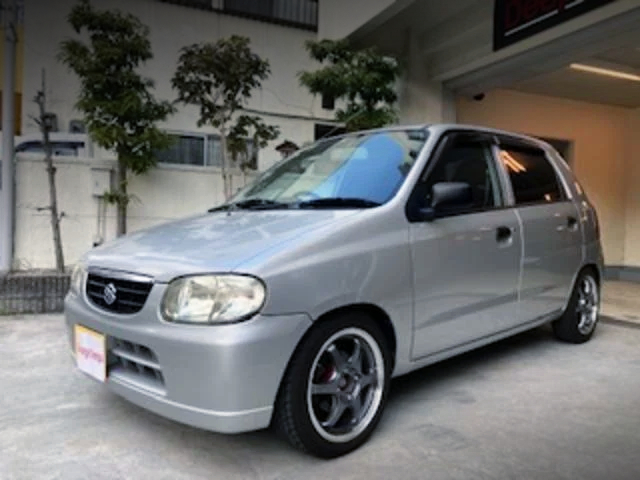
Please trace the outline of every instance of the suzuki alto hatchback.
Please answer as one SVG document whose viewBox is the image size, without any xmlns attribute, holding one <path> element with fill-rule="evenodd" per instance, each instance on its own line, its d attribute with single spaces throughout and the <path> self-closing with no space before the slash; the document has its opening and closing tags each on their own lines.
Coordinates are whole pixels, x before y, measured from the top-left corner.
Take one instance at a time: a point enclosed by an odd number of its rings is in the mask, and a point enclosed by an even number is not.
<svg viewBox="0 0 640 480">
<path fill-rule="evenodd" d="M 582 343 L 592 336 L 598 320 L 603 259 L 596 213 L 565 161 L 546 143 L 513 133 L 459 125 L 437 125 L 386 129 L 349 134 L 317 142 L 269 169 L 225 204 L 197 216 L 132 234 L 90 251 L 76 267 L 64 310 L 77 367 L 131 402 L 176 421 L 217 432 L 236 433 L 274 426 L 295 446 L 320 457 L 339 457 L 364 443 L 378 424 L 385 406 L 391 378 L 549 322 L 559 340 Z"/>
</svg>

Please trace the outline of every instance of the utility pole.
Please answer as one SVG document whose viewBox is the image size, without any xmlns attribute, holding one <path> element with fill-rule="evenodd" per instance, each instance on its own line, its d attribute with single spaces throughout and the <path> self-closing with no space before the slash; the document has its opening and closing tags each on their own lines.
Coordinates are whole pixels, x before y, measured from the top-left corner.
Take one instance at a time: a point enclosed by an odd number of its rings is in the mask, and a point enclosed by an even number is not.
<svg viewBox="0 0 640 480">
<path fill-rule="evenodd" d="M 12 268 L 13 256 L 13 243 L 14 217 L 13 204 L 14 160 L 15 106 L 16 56 L 18 9 L 17 0 L 2 0 L 2 21 L 4 29 L 4 75 L 2 93 L 2 149 L 0 187 L 0 274 L 9 272 Z"/>
</svg>

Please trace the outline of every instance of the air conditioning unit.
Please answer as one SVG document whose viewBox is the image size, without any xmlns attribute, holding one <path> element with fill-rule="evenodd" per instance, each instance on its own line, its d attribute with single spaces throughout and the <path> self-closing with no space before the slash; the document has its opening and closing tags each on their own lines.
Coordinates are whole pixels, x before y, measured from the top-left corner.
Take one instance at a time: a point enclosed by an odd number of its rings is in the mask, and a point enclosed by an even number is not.
<svg viewBox="0 0 640 480">
<path fill-rule="evenodd" d="M 78 134 L 82 134 L 86 133 L 86 128 L 85 123 L 81 120 L 80 120 L 75 119 L 70 121 L 69 126 L 69 133 Z"/>
</svg>

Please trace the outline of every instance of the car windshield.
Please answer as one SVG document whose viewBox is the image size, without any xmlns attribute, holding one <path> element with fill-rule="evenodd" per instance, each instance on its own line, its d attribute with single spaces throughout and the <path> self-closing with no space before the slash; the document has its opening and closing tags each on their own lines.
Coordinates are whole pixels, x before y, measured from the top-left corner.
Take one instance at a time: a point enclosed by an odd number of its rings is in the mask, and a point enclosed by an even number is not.
<svg viewBox="0 0 640 480">
<path fill-rule="evenodd" d="M 425 144 L 428 133 L 423 129 L 365 132 L 322 140 L 302 150 L 268 170 L 250 185 L 239 192 L 230 200 L 230 204 L 254 208 L 284 208 L 294 206 L 316 208 L 365 208 L 383 204 L 390 200 L 399 190 Z"/>
</svg>

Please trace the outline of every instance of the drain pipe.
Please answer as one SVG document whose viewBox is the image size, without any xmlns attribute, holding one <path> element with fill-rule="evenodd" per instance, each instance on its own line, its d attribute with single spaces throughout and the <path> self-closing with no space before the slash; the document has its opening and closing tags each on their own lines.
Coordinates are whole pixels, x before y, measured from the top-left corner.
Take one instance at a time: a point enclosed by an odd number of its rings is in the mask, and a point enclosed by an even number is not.
<svg viewBox="0 0 640 480">
<path fill-rule="evenodd" d="M 17 0 L 5 0 L 3 4 L 2 17 L 5 35 L 4 48 L 4 82 L 2 92 L 2 159 L 0 185 L 0 273 L 7 273 L 12 269 L 13 257 L 14 215 L 13 205 L 14 197 L 13 191 L 15 163 L 14 164 L 15 104 L 16 60 L 17 26 L 18 14 Z"/>
</svg>

